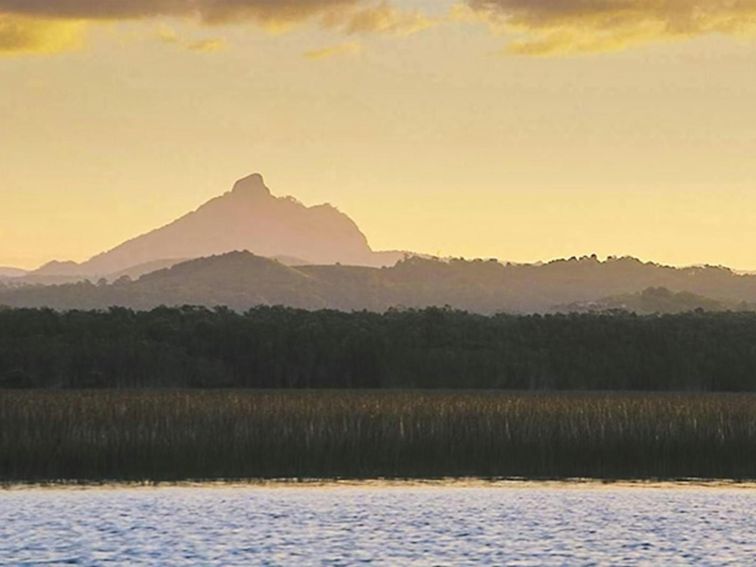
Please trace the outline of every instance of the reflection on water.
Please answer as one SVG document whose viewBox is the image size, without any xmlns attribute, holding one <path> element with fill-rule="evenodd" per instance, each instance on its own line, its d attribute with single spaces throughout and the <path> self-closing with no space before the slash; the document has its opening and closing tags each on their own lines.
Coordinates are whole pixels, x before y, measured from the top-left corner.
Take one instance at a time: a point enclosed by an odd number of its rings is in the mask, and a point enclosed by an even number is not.
<svg viewBox="0 0 756 567">
<path fill-rule="evenodd" d="M 509 482 L 493 483 L 467 481 L 436 483 L 267 483 L 247 485 L 202 484 L 160 487 L 16 488 L 0 491 L 0 564 L 100 564 L 345 565 L 449 565 L 504 564 L 527 565 L 631 564 L 646 563 L 669 564 L 743 565 L 756 559 L 756 489 L 753 485 L 548 483 Z"/>
</svg>

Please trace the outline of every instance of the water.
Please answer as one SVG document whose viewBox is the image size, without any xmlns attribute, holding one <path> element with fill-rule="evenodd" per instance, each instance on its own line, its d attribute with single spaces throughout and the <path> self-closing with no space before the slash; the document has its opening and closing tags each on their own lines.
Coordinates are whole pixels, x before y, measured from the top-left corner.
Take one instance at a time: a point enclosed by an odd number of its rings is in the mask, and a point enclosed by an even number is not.
<svg viewBox="0 0 756 567">
<path fill-rule="evenodd" d="M 485 484 L 318 485 L 180 486 L 160 488 L 117 487 L 109 488 L 35 488 L 0 490 L 0 564 L 5 565 L 191 565 L 483 565 L 625 565 L 740 565 L 756 563 L 756 489 L 752 487 L 720 486 L 557 484 L 515 483 Z"/>
</svg>

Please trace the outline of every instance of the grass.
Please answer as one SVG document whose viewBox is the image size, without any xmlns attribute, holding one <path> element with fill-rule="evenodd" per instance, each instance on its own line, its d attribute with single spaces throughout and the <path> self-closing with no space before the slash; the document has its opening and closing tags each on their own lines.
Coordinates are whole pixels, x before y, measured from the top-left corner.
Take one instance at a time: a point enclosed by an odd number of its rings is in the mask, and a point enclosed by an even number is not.
<svg viewBox="0 0 756 567">
<path fill-rule="evenodd" d="M 756 395 L 562 394 L 517 394 L 498 392 L 192 391 L 0 391 L 0 481 L 26 481 L 185 480 L 190 479 L 440 477 L 458 476 L 556 478 L 707 478 L 756 479 Z"/>
</svg>

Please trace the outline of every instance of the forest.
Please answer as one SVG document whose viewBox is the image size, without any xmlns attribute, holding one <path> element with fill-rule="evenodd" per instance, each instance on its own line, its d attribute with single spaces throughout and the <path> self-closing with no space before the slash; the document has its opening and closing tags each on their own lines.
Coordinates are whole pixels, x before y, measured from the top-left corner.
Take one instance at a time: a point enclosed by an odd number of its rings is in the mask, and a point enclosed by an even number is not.
<svg viewBox="0 0 756 567">
<path fill-rule="evenodd" d="M 49 309 L 0 309 L 0 385 L 5 388 L 86 389 L 193 388 L 314 389 L 494 389 L 530 391 L 573 390 L 710 392 L 715 391 L 756 392 L 756 313 L 693 311 L 685 314 L 641 316 L 624 312 L 540 315 L 478 315 L 446 308 L 392 309 L 382 313 L 367 312 L 311 311 L 280 307 L 258 307 L 242 313 L 225 308 L 162 308 L 144 312 L 117 307 L 102 311 L 56 311 Z"/>
</svg>

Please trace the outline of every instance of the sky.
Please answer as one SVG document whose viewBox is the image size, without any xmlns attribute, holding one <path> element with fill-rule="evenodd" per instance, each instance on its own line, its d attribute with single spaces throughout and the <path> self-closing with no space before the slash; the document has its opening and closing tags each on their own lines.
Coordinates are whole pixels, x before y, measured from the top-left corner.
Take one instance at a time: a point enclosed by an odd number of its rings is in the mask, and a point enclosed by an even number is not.
<svg viewBox="0 0 756 567">
<path fill-rule="evenodd" d="M 274 194 L 293 195 L 306 204 L 331 203 L 355 219 L 375 249 L 404 249 L 445 256 L 490 257 L 523 263 L 584 254 L 629 255 L 672 265 L 713 264 L 756 270 L 756 79 L 756 0 L 184 0 L 0 0 L 0 266 L 35 267 L 52 259 L 80 261 L 174 219 L 230 188 L 236 179 L 260 171 Z"/>
</svg>

